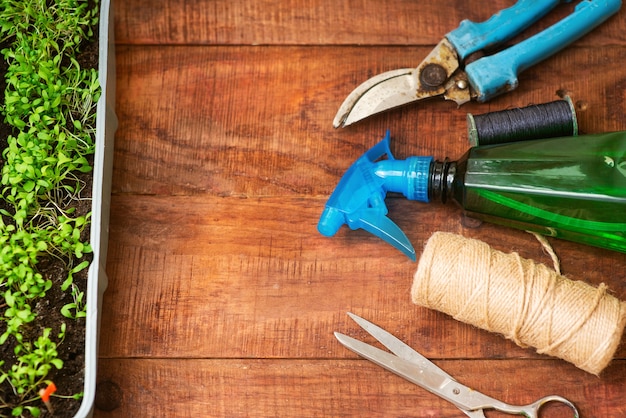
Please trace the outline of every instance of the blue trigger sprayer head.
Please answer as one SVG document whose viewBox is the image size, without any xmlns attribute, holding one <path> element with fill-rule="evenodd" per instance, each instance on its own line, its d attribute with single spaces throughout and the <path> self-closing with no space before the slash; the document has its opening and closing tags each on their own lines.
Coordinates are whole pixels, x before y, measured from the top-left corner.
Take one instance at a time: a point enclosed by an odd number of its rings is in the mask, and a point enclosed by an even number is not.
<svg viewBox="0 0 626 418">
<path fill-rule="evenodd" d="M 432 157 L 410 157 L 405 160 L 396 160 L 390 150 L 390 135 L 388 131 L 383 139 L 359 158 L 346 172 L 327 202 L 318 224 L 318 231 L 325 236 L 333 236 L 345 223 L 353 230 L 361 228 L 379 237 L 400 250 L 414 261 L 416 260 L 415 250 L 406 236 L 398 226 L 386 216 L 388 212 L 385 202 L 387 192 L 401 193 L 410 200 L 429 202 L 428 190 Z M 381 159 L 386 155 L 388 159 Z"/>
</svg>

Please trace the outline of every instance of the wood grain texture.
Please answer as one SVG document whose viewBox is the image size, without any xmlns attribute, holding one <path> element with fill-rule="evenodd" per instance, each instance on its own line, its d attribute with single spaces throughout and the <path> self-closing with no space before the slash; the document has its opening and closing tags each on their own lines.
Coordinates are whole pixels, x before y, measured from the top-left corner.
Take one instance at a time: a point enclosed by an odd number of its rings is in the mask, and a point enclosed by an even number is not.
<svg viewBox="0 0 626 418">
<path fill-rule="evenodd" d="M 432 45 L 437 43 L 444 34 L 456 28 L 461 20 L 466 19 L 478 22 L 488 19 L 492 14 L 515 3 L 511 0 L 494 0 L 487 4 L 480 0 L 399 1 L 373 0 L 349 0 L 340 2 L 329 0 L 236 0 L 165 0 L 157 3 L 146 0 L 135 0 L 116 3 L 115 25 L 117 42 L 123 44 L 185 45 L 189 44 L 248 45 Z M 578 41 L 579 45 L 625 44 L 626 37 L 617 19 L 613 19 L 600 29 Z M 522 35 L 526 37 L 552 24 L 571 12 L 574 5 L 558 5 L 558 7 Z"/>
<path fill-rule="evenodd" d="M 359 81 L 377 73 L 404 66 L 428 52 L 428 48 L 369 48 L 366 56 L 360 48 L 272 47 L 179 47 L 175 48 L 119 47 L 117 58 L 120 89 L 134 93 L 119 96 L 116 104 L 121 126 L 116 139 L 114 192 L 146 194 L 185 194 L 206 193 L 224 196 L 309 195 L 328 195 L 352 160 L 381 139 L 387 129 L 392 131 L 394 151 L 399 158 L 414 155 L 459 158 L 469 147 L 465 117 L 467 113 L 480 114 L 495 110 L 557 100 L 557 90 L 568 90 L 574 101 L 586 107 L 578 113 L 581 132 L 593 133 L 622 129 L 626 103 L 622 86 L 626 84 L 626 49 L 614 47 L 569 50 L 522 74 L 518 90 L 485 104 L 469 104 L 460 109 L 453 103 L 435 99 L 374 117 L 343 130 L 332 129 L 331 121 L 342 100 Z M 580 78 L 579 74 L 594 73 L 599 67 L 607 77 Z"/>
<path fill-rule="evenodd" d="M 109 267 L 110 283 L 103 315 L 109 319 L 102 331 L 101 357 L 197 357 L 310 358 L 346 356 L 346 350 L 337 348 L 332 331 L 358 328 L 345 315 L 345 311 L 354 311 L 374 320 L 407 341 L 418 341 L 425 355 L 436 358 L 535 357 L 533 351 L 520 349 L 498 336 L 473 329 L 450 318 L 412 305 L 409 292 L 416 265 L 395 249 L 363 231 L 343 231 L 332 239 L 320 236 L 315 228 L 324 199 L 278 198 L 227 198 L 200 196 L 180 198 L 125 195 L 114 197 L 112 217 L 118 220 L 110 230 Z M 460 212 L 440 206 L 399 201 L 391 203 L 390 210 L 398 224 L 404 228 L 418 250 L 434 230 L 446 230 L 483 239 L 497 247 L 505 244 L 527 257 L 550 264 L 540 245 L 530 234 L 486 224 L 474 230 L 462 228 Z M 560 242 L 553 243 L 563 260 L 564 273 L 596 285 L 604 280 L 621 299 L 626 299 L 626 285 L 619 279 L 626 255 L 602 250 L 591 250 Z M 590 250 L 600 262 L 588 266 Z M 506 235 L 505 242 L 492 239 L 497 235 Z M 420 219 L 419 225 L 410 221 L 412 217 Z"/>
<path fill-rule="evenodd" d="M 454 103 L 432 100 L 379 115 L 342 130 L 332 129 L 332 117 L 347 94 L 362 81 L 385 70 L 415 66 L 443 36 L 463 19 L 484 20 L 495 11 L 513 4 L 512 0 L 481 1 L 291 0 L 234 1 L 208 0 L 161 1 L 133 0 L 114 2 L 119 130 L 116 135 L 107 272 L 109 279 L 102 315 L 96 418 L 217 416 L 232 417 L 386 416 L 459 417 L 459 411 L 450 404 L 354 355 L 335 340 L 334 330 L 371 342 L 371 338 L 344 314 L 350 310 L 384 327 L 430 358 L 462 382 L 502 400 L 521 404 L 554 392 L 573 400 L 586 418 L 625 416 L 626 343 L 621 345 L 612 364 L 597 378 L 563 361 L 536 354 L 505 339 L 412 304 L 408 293 L 417 264 L 370 234 L 343 229 L 333 238 L 322 237 L 315 228 L 325 202 L 347 167 L 391 129 L 396 157 L 424 154 L 456 159 L 468 149 L 465 116 L 555 100 L 557 90 L 568 90 L 577 105 L 581 131 L 592 133 L 626 129 L 626 18 L 623 11 L 580 41 L 521 75 L 519 89 L 485 104 L 468 104 L 458 109 Z M 467 226 L 459 209 L 452 204 L 425 204 L 389 197 L 389 216 L 404 230 L 419 253 L 433 231 L 448 231 L 483 240 L 498 249 L 551 265 L 551 260 L 531 234 L 493 225 Z M 565 275 L 595 285 L 605 282 L 616 297 L 626 301 L 626 255 L 552 239 Z M 568 13 L 572 5 L 561 5 L 534 28 L 543 28 Z M 549 416 L 570 417 L 569 409 L 551 408 Z"/>
<path fill-rule="evenodd" d="M 316 360 L 216 359 L 177 361 L 154 359 L 112 359 L 101 361 L 101 387 L 107 388 L 113 380 L 116 386 L 115 395 L 102 404 L 118 403 L 130 416 L 164 416 L 275 417 L 296 416 L 319 417 L 385 417 L 394 416 L 459 418 L 462 414 L 451 404 L 392 374 L 371 363 L 360 360 Z M 436 363 L 462 382 L 491 396 L 514 403 L 529 403 L 547 393 L 564 393 L 577 404 L 582 417 L 619 417 L 626 413 L 623 401 L 623 389 L 626 373 L 626 362 L 622 361 L 612 367 L 609 385 L 597 379 L 586 379 L 575 369 L 564 370 L 556 361 L 490 360 L 463 361 L 445 360 Z M 555 404 L 546 407 L 544 416 L 556 418 L 572 418 L 571 409 Z M 98 417 L 120 416 L 114 410 L 111 414 L 99 410 Z M 492 417 L 506 415 L 488 414 Z"/>
</svg>

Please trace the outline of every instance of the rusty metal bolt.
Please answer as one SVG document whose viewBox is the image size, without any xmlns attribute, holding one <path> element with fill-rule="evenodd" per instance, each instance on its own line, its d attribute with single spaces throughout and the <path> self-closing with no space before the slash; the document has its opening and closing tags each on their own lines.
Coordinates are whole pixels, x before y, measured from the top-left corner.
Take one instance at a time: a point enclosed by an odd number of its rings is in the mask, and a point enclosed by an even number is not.
<svg viewBox="0 0 626 418">
<path fill-rule="evenodd" d="M 445 68 L 438 64 L 431 64 L 426 65 L 422 70 L 420 74 L 420 80 L 425 86 L 432 87 L 438 87 L 442 85 L 447 79 L 447 72 Z"/>
</svg>

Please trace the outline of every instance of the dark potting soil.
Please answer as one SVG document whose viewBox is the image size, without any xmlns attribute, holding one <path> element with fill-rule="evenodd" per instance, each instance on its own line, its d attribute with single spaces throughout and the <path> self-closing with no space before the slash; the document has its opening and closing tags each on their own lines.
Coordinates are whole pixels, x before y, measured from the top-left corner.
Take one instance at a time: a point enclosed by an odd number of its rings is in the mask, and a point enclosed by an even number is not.
<svg viewBox="0 0 626 418">
<path fill-rule="evenodd" d="M 36 319 L 25 327 L 23 333 L 25 339 L 33 341 L 41 335 L 43 328 L 52 328 L 51 339 L 56 342 L 61 324 L 66 323 L 66 334 L 64 340 L 57 347 L 59 358 L 63 360 L 63 368 L 59 370 L 53 367 L 46 378 L 53 381 L 58 389 L 55 395 L 68 396 L 80 393 L 84 390 L 85 344 L 85 318 L 75 320 L 64 317 L 60 311 L 61 307 L 73 301 L 71 293 L 61 291 L 61 285 L 68 276 L 67 262 L 51 256 L 42 256 L 37 262 L 37 269 L 45 279 L 51 280 L 53 285 L 44 298 L 41 298 L 33 308 Z M 55 413 L 51 415 L 40 400 L 27 404 L 31 406 L 38 406 L 41 410 L 41 417 L 49 417 L 62 418 L 75 416 L 83 400 L 78 400 L 52 396 L 50 400 Z M 82 45 L 81 52 L 77 59 L 82 68 L 98 68 L 98 30 L 94 28 L 94 37 L 90 42 Z M 4 361 L 3 369 L 15 363 L 14 338 L 10 337 L 0 348 L 0 361 Z M 4 122 L 4 117 L 0 115 L 0 156 L 7 146 L 8 135 L 16 135 L 12 127 Z M 10 405 L 16 405 L 18 400 L 11 385 L 6 381 L 0 384 L 0 396 Z M 74 275 L 74 283 L 86 297 L 87 283 L 87 268 Z M 3 102 L 6 85 L 5 76 L 8 66 L 4 59 L 0 59 L 0 91 Z M 86 215 L 91 209 L 91 200 L 87 199 L 79 202 L 76 206 L 76 216 Z M 92 173 L 80 176 L 85 183 L 82 197 L 91 198 Z M 4 199 L 0 199 L 0 208 L 12 212 L 12 206 L 7 204 Z M 0 415 L 11 415 L 11 408 L 0 408 Z M 83 243 L 89 240 L 89 227 L 83 233 Z M 6 329 L 6 322 L 0 320 L 0 336 Z M 8 46 L 8 44 L 0 44 L 0 50 Z M 4 306 L 0 306 L 0 314 L 4 313 Z M 82 260 L 73 260 L 75 266 Z M 4 162 L 0 157 L 0 170 Z M 84 259 L 91 261 L 89 253 Z M 27 417 L 29 412 L 24 411 Z"/>
</svg>

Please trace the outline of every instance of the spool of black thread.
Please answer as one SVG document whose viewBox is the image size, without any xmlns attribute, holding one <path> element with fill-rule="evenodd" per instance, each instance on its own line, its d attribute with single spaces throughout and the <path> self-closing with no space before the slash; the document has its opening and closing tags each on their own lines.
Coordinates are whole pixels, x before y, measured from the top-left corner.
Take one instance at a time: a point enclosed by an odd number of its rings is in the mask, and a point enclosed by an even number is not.
<svg viewBox="0 0 626 418">
<path fill-rule="evenodd" d="M 467 114 L 468 134 L 471 146 L 498 144 L 517 141 L 567 136 L 575 136 L 579 133 L 575 109 L 570 97 L 566 97 L 565 99 L 547 103 L 477 115 Z"/>
</svg>

